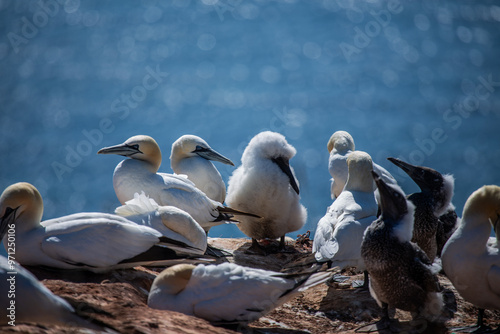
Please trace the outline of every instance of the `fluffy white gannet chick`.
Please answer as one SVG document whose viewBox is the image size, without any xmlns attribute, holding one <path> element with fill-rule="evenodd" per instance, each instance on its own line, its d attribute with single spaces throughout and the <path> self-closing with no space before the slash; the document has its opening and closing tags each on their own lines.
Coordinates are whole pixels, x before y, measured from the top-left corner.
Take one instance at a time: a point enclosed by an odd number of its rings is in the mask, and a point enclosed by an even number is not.
<svg viewBox="0 0 500 334">
<path fill-rule="evenodd" d="M 361 248 L 361 253 L 370 277 L 369 284 L 370 294 L 384 310 L 384 316 L 377 325 L 378 330 L 389 327 L 390 322 L 387 310 L 389 306 L 416 313 L 431 323 L 438 322 L 444 306 L 439 284 L 432 263 L 421 249 L 415 244 L 410 242 L 412 235 L 414 205 L 406 199 L 403 191 L 396 185 L 386 184 L 378 175 L 373 172 L 374 178 L 379 189 L 381 202 L 381 216 L 366 229 Z"/>
<path fill-rule="evenodd" d="M 186 177 L 173 174 L 157 173 L 162 161 L 160 148 L 153 138 L 143 135 L 137 135 L 128 139 L 122 144 L 100 149 L 97 154 L 115 154 L 128 157 L 116 166 L 113 176 L 113 186 L 118 199 L 122 204 L 134 198 L 134 194 L 143 191 L 161 206 L 175 206 L 189 213 L 206 232 L 214 226 L 229 222 L 233 214 L 246 214 L 231 209 L 223 207 L 221 203 L 211 200 Z"/>
<path fill-rule="evenodd" d="M 142 226 L 120 216 L 102 213 L 79 213 L 48 220 L 41 222 L 43 211 L 43 203 L 41 195 L 33 185 L 24 182 L 14 184 L 6 188 L 0 197 L 0 237 L 7 246 L 9 235 L 8 230 L 14 229 L 16 241 L 16 260 L 22 265 L 45 266 L 64 269 L 82 269 L 98 272 L 122 268 L 128 268 L 140 265 L 167 265 L 191 258 L 200 259 L 200 254 L 189 254 L 192 248 L 186 245 L 186 252 L 181 254 L 167 247 L 170 240 L 156 230 L 146 226 Z M 175 241 L 174 245 L 178 246 L 179 242 Z"/>
<path fill-rule="evenodd" d="M 434 169 L 427 167 L 413 165 L 396 158 L 389 158 L 387 159 L 407 173 L 421 189 L 421 193 L 415 193 L 408 195 L 408 199 L 415 205 L 415 212 L 413 234 L 412 241 L 418 244 L 421 249 L 425 252 L 431 261 L 434 261 L 435 257 L 440 254 L 442 248 L 456 228 L 457 222 L 457 217 L 451 202 L 454 192 L 454 179 L 452 175 L 443 175 Z"/>
<path fill-rule="evenodd" d="M 342 268 L 354 266 L 361 271 L 366 270 L 361 254 L 361 245 L 366 228 L 376 219 L 378 207 L 375 200 L 373 178 L 371 173 L 373 166 L 371 158 L 366 152 L 356 151 L 350 154 L 347 160 L 348 168 L 348 178 L 344 189 L 328 209 L 326 214 L 318 223 L 314 238 L 312 250 L 318 262 L 332 261 L 333 266 L 338 266 Z"/>
<path fill-rule="evenodd" d="M 260 133 L 253 137 L 244 151 L 241 159 L 242 163 L 233 173 L 228 182 L 228 195 L 226 201 L 232 208 L 257 214 L 263 218 L 241 217 L 237 226 L 243 233 L 252 238 L 252 247 L 248 250 L 262 254 L 263 250 L 258 243 L 257 239 L 273 239 L 280 238 L 280 249 L 285 249 L 285 234 L 299 229 L 305 224 L 307 217 L 307 210 L 299 202 L 299 184 L 288 161 L 296 154 L 295 148 L 288 143 L 283 135 L 274 132 L 266 131 Z"/>
<path fill-rule="evenodd" d="M 150 198 L 143 192 L 141 194 L 135 193 L 133 199 L 125 202 L 125 204 L 115 209 L 115 213 L 128 219 L 138 224 L 147 226 L 155 229 L 171 240 L 171 244 L 176 241 L 180 242 L 180 247 L 176 250 L 185 251 L 185 245 L 192 247 L 192 253 L 204 254 L 207 247 L 207 237 L 205 232 L 199 224 L 186 212 L 178 208 L 171 206 L 159 206 L 154 200 Z M 172 244 L 170 248 L 176 249 Z"/>
<path fill-rule="evenodd" d="M 172 171 L 177 174 L 182 174 L 187 175 L 190 180 L 211 199 L 224 204 L 226 194 L 226 187 L 219 172 L 215 167 L 210 160 L 220 162 L 229 165 L 234 166 L 233 162 L 211 148 L 205 140 L 197 136 L 191 135 L 183 135 L 172 144 L 171 154 L 170 158 Z"/>
<path fill-rule="evenodd" d="M 0 299 L 0 325 L 8 325 L 12 320 L 14 324 L 29 323 L 34 323 L 55 326 L 53 325 L 89 328 L 98 332 L 104 331 L 104 329 L 81 318 L 76 314 L 74 308 L 64 299 L 55 295 L 47 288 L 42 283 L 38 281 L 34 275 L 13 261 L 8 262 L 7 258 L 0 256 L 0 291 L 3 295 Z M 15 285 L 15 297 L 8 298 L 9 291 L 11 288 L 11 284 Z"/>
<path fill-rule="evenodd" d="M 344 188 L 347 180 L 348 174 L 347 159 L 350 154 L 355 151 L 355 146 L 353 138 L 347 131 L 336 131 L 330 138 L 327 144 L 327 148 L 330 154 L 329 159 L 329 172 L 332 177 L 331 182 L 331 193 L 332 199 L 336 199 L 340 194 Z M 388 171 L 381 166 L 373 162 L 373 170 L 380 175 L 385 182 L 391 184 L 398 184 L 394 178 Z M 374 186 L 375 192 L 377 193 L 375 185 Z"/>
<path fill-rule="evenodd" d="M 288 274 L 245 267 L 231 263 L 224 263 L 219 265 L 197 265 L 181 264 L 168 268 L 158 275 L 152 285 L 148 299 L 148 306 L 156 309 L 176 311 L 189 315 L 193 315 L 217 323 L 245 323 L 253 321 L 289 300 L 300 292 L 324 282 L 331 276 L 333 272 L 322 272 L 298 274 Z"/>
<path fill-rule="evenodd" d="M 481 330 L 488 328 L 482 324 L 484 309 L 500 310 L 500 254 L 498 248 L 487 245 L 492 226 L 497 233 L 500 226 L 500 187 L 492 185 L 482 187 L 470 195 L 465 204 L 460 225 L 447 242 L 443 249 L 442 256 L 443 269 L 448 277 L 462 297 L 479 308 L 477 327 Z M 500 234 L 496 233 L 496 237 L 498 240 Z"/>
</svg>

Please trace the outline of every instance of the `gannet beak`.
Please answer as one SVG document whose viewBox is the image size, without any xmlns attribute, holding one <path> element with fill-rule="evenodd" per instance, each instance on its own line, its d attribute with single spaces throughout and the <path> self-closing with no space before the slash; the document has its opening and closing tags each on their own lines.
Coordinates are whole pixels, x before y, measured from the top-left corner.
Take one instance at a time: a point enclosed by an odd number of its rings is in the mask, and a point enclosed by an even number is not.
<svg viewBox="0 0 500 334">
<path fill-rule="evenodd" d="M 16 213 L 19 207 L 13 209 L 9 207 L 7 207 L 4 215 L 0 220 L 0 241 L 2 240 L 4 236 L 8 229 L 8 226 L 14 223 L 16 215 Z"/>
<path fill-rule="evenodd" d="M 290 183 L 290 184 L 296 193 L 299 194 L 299 187 L 294 175 L 289 165 L 289 162 L 281 157 L 277 157 L 279 158 L 273 158 L 272 161 L 278 165 L 283 172 L 284 173 L 289 177 Z"/>
<path fill-rule="evenodd" d="M 419 186 L 422 184 L 427 185 L 427 183 L 425 179 L 425 170 L 422 168 L 408 163 L 396 158 L 389 157 L 387 159 L 407 173 Z"/>
<path fill-rule="evenodd" d="M 192 152 L 195 153 L 201 157 L 208 160 L 216 161 L 229 165 L 234 166 L 234 163 L 229 159 L 212 149 L 199 146 L 196 146 L 196 149 Z"/>
<path fill-rule="evenodd" d="M 376 172 L 372 171 L 372 175 L 379 190 L 380 198 L 381 202 L 380 205 L 383 217 L 391 218 L 395 219 L 398 218 L 399 212 L 397 205 L 394 200 L 395 193 L 382 179 Z"/>
<path fill-rule="evenodd" d="M 144 153 L 139 150 L 139 145 L 135 144 L 136 145 L 120 144 L 118 145 L 103 148 L 98 151 L 97 154 L 113 154 L 120 155 L 128 157 L 138 153 Z"/>
</svg>

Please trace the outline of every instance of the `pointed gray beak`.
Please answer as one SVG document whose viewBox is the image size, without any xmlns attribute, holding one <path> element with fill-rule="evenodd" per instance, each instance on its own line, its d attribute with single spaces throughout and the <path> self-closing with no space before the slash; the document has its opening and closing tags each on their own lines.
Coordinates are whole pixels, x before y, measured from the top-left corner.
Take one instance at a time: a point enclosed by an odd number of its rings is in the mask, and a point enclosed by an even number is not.
<svg viewBox="0 0 500 334">
<path fill-rule="evenodd" d="M 424 168 L 410 164 L 399 159 L 390 157 L 387 159 L 400 168 L 409 175 L 412 179 L 422 190 L 431 186 L 426 179 L 426 175 L 429 175 Z"/>
<path fill-rule="evenodd" d="M 285 173 L 289 178 L 291 187 L 292 187 L 297 194 L 299 194 L 299 187 L 294 175 L 291 169 L 288 161 L 281 157 L 277 157 L 279 158 L 273 158 L 272 161 L 278 165 L 284 174 Z"/>
<path fill-rule="evenodd" d="M 0 243 L 8 229 L 8 226 L 14 223 L 15 221 L 16 213 L 19 207 L 13 209 L 9 207 L 7 207 L 4 215 L 0 220 Z"/>
<path fill-rule="evenodd" d="M 234 163 L 230 160 L 214 150 L 210 148 L 206 148 L 199 146 L 197 146 L 193 153 L 195 153 L 201 157 L 208 160 L 216 161 L 229 165 L 234 166 Z"/>
<path fill-rule="evenodd" d="M 128 157 L 138 153 L 144 153 L 139 150 L 139 145 L 134 145 L 121 144 L 117 145 L 103 148 L 98 151 L 97 154 L 113 154 L 120 155 Z"/>
</svg>

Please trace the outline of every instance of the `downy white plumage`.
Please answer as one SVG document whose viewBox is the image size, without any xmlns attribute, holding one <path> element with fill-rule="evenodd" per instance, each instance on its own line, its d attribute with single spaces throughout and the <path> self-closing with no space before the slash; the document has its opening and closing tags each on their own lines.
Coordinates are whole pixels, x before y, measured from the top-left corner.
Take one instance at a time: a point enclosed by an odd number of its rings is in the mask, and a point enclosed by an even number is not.
<svg viewBox="0 0 500 334">
<path fill-rule="evenodd" d="M 285 234 L 299 229 L 305 224 L 307 217 L 307 210 L 300 204 L 299 185 L 288 161 L 296 154 L 295 148 L 288 143 L 283 135 L 274 132 L 266 131 L 258 134 L 251 140 L 245 149 L 241 159 L 242 163 L 233 173 L 228 182 L 228 195 L 226 201 L 232 208 L 257 214 L 263 218 L 245 217 L 239 218 L 238 228 L 252 239 L 253 244 L 252 249 L 258 252 L 259 246 L 256 240 L 266 238 L 273 239 L 280 238 L 280 248 L 285 248 L 284 240 Z"/>
</svg>

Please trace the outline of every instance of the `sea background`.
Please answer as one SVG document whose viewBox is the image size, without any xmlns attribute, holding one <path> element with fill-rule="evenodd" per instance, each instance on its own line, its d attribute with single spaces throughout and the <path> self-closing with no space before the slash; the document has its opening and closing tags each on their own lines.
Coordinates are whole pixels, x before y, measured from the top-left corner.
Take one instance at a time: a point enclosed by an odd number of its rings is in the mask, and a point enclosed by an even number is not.
<svg viewBox="0 0 500 334">
<path fill-rule="evenodd" d="M 119 204 L 112 187 L 112 174 L 121 157 L 96 155 L 99 148 L 121 143 L 133 135 L 146 134 L 156 139 L 163 152 L 162 172 L 171 172 L 169 159 L 171 144 L 183 134 L 194 134 L 202 137 L 216 150 L 239 165 L 242 152 L 252 137 L 263 130 L 280 131 L 298 151 L 291 161 L 300 182 L 302 203 L 308 208 L 308 221 L 301 230 L 288 234 L 293 238 L 309 229 L 313 235 L 317 223 L 331 203 L 327 142 L 333 131 L 346 130 L 354 137 L 357 150 L 367 151 L 376 162 L 389 170 L 408 194 L 419 190 L 410 178 L 385 159 L 390 156 L 455 175 L 454 203 L 460 216 L 467 197 L 483 184 L 500 184 L 500 5 L 494 1 L 295 1 L 257 1 L 203 0 L 155 1 L 42 0 L 38 1 L 0 1 L 0 190 L 18 181 L 30 182 L 38 188 L 44 200 L 44 219 L 85 211 L 113 212 Z M 209 231 L 212 237 L 244 237 L 235 225 L 221 225 Z M 226 182 L 236 167 L 215 163 Z M 147 76 L 156 73 L 156 81 Z"/>
</svg>

